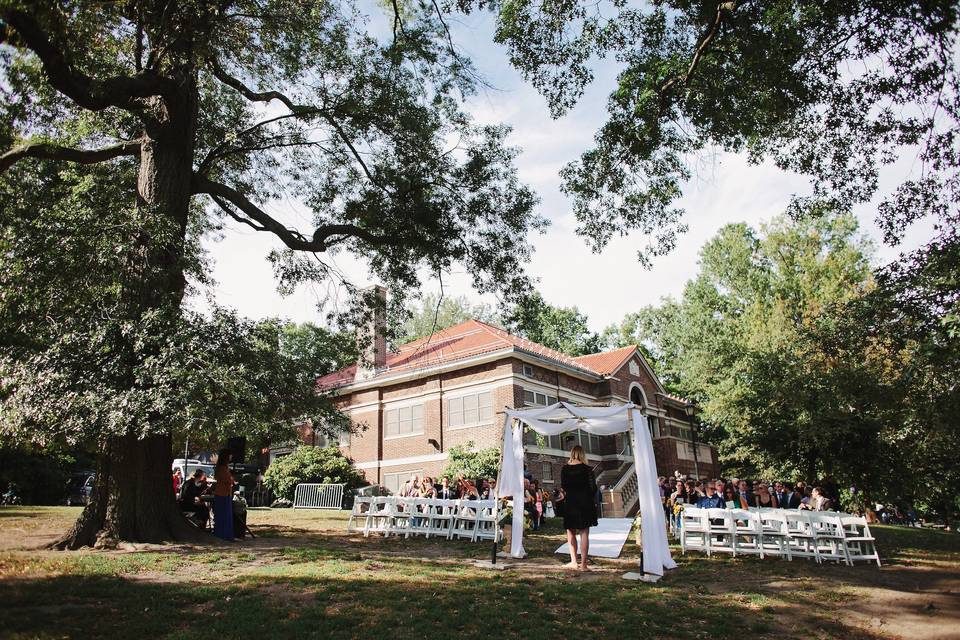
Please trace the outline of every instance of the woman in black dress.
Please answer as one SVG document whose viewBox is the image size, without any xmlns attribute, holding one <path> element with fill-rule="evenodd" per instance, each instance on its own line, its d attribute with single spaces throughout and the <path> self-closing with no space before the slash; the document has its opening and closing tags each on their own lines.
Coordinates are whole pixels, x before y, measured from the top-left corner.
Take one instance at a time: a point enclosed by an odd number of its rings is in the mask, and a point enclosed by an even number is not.
<svg viewBox="0 0 960 640">
<path fill-rule="evenodd" d="M 597 492 L 596 483 L 592 470 L 586 462 L 586 458 L 583 448 L 577 444 L 570 452 L 570 459 L 561 472 L 561 485 L 563 493 L 563 518 L 570 550 L 571 562 L 565 566 L 574 569 L 578 567 L 582 570 L 587 570 L 587 559 L 589 544 L 589 528 L 597 525 L 597 513 L 595 501 Z M 580 563 L 577 562 L 578 534 L 579 538 Z"/>
</svg>

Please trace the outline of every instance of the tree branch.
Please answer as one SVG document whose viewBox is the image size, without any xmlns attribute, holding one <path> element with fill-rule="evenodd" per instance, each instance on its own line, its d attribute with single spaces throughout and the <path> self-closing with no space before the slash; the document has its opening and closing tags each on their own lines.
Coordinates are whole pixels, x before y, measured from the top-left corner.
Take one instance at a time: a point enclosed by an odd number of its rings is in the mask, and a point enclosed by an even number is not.
<svg viewBox="0 0 960 640">
<path fill-rule="evenodd" d="M 66 161 L 84 164 L 92 164 L 123 156 L 131 156 L 139 154 L 141 147 L 141 141 L 130 141 L 98 149 L 88 150 L 71 148 L 50 143 L 40 142 L 30 143 L 15 147 L 0 155 L 0 173 L 4 172 L 19 160 L 26 158 L 35 158 Z"/>
<path fill-rule="evenodd" d="M 314 115 L 320 112 L 319 108 L 307 105 L 297 105 L 287 96 L 277 91 L 256 92 L 249 88 L 238 79 L 228 74 L 224 68 L 214 59 L 209 59 L 208 62 L 215 78 L 236 90 L 247 99 L 254 102 L 269 102 L 273 100 L 281 101 L 294 115 Z"/>
<path fill-rule="evenodd" d="M 266 228 L 257 224 L 253 221 L 240 215 L 226 202 L 217 196 L 210 196 L 218 206 L 235 220 L 251 227 L 257 231 L 267 231 Z"/>
<path fill-rule="evenodd" d="M 198 174 L 194 174 L 193 183 L 193 193 L 210 195 L 222 207 L 220 199 L 230 203 L 263 228 L 257 229 L 267 231 L 274 234 L 289 248 L 296 251 L 322 252 L 330 248 L 326 241 L 335 236 L 352 236 L 374 246 L 382 246 L 398 244 L 394 238 L 376 235 L 367 230 L 352 224 L 331 224 L 320 226 L 314 232 L 313 237 L 310 241 L 300 232 L 289 229 L 251 202 L 245 196 L 229 186 L 211 181 Z M 228 209 L 228 213 L 236 219 L 236 215 Z"/>
<path fill-rule="evenodd" d="M 176 83 L 172 80 L 147 71 L 131 76 L 118 76 L 102 79 L 94 79 L 75 69 L 65 53 L 53 44 L 47 34 L 34 17 L 26 12 L 13 9 L 0 10 L 0 18 L 15 30 L 23 44 L 38 56 L 51 86 L 83 108 L 97 112 L 112 106 L 135 111 L 142 106 L 139 99 L 172 93 L 176 90 Z"/>
<path fill-rule="evenodd" d="M 210 59 L 209 63 L 215 77 L 225 84 L 233 88 L 250 101 L 257 102 L 268 102 L 275 100 L 282 102 L 290 111 L 292 116 L 301 117 L 312 115 L 317 115 L 323 118 L 336 132 L 342 141 L 346 145 L 366 176 L 369 181 L 384 192 L 389 193 L 388 189 L 378 182 L 347 133 L 326 109 L 310 105 L 297 105 L 288 97 L 280 92 L 271 90 L 260 92 L 251 89 L 238 79 L 228 74 L 216 60 Z"/>
<path fill-rule="evenodd" d="M 685 74 L 681 76 L 675 76 L 661 86 L 660 91 L 661 106 L 665 104 L 669 91 L 678 83 L 682 86 L 687 85 L 703 56 L 719 29 L 723 21 L 725 13 L 734 11 L 737 5 L 736 1 L 719 2 L 714 19 L 699 40 L 691 62 Z"/>
</svg>

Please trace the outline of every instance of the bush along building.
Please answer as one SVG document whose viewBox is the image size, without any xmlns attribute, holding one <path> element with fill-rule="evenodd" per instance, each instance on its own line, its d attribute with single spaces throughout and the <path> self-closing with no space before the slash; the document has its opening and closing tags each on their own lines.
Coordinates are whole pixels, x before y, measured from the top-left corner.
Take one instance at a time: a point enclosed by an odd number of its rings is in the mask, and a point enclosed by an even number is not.
<svg viewBox="0 0 960 640">
<path fill-rule="evenodd" d="M 671 476 L 678 472 L 693 477 L 717 477 L 720 472 L 715 448 L 699 443 L 695 457 L 686 401 L 668 394 L 636 346 L 575 358 L 507 333 L 502 329 L 473 319 L 387 351 L 383 340 L 376 340 L 364 361 L 318 379 L 318 389 L 335 394 L 338 406 L 358 428 L 356 433 L 341 435 L 337 444 L 369 481 L 395 491 L 412 475 L 437 477 L 444 469 L 450 447 L 471 442 L 477 447 L 500 447 L 504 408 L 546 406 L 559 400 L 582 404 L 617 404 L 631 401 L 644 409 L 653 439 L 658 475 Z M 560 469 L 574 444 L 582 444 L 604 490 L 604 516 L 621 516 L 635 513 L 637 500 L 632 451 L 628 434 L 601 437 L 577 431 L 543 439 L 530 431 L 525 438 L 527 470 L 548 489 L 559 486 Z M 379 335 L 382 318 L 374 317 L 372 329 Z"/>
</svg>

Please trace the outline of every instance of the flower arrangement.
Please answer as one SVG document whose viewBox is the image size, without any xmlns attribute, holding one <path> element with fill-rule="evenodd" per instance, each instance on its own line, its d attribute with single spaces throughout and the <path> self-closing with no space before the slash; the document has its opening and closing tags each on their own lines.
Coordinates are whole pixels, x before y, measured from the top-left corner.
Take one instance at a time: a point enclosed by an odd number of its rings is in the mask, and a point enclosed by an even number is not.
<svg viewBox="0 0 960 640">
<path fill-rule="evenodd" d="M 512 526 L 513 508 L 509 501 L 504 501 L 499 510 L 499 524 L 501 529 L 507 526 Z M 524 509 L 524 530 L 530 529 L 532 525 L 532 521 L 529 514 Z"/>
</svg>

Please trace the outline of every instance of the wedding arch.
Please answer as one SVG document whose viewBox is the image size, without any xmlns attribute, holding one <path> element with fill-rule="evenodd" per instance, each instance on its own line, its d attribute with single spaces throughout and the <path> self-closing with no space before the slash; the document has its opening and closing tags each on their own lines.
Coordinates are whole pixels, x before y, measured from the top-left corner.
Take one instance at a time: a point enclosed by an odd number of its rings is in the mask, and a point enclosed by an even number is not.
<svg viewBox="0 0 960 640">
<path fill-rule="evenodd" d="M 503 435 L 502 464 L 496 492 L 500 498 L 511 498 L 516 506 L 524 503 L 524 453 L 523 434 L 526 427 L 546 437 L 578 429 L 590 433 L 603 436 L 631 431 L 638 487 L 639 509 L 641 518 L 643 553 L 642 560 L 644 573 L 662 576 L 665 570 L 677 567 L 670 554 L 667 539 L 665 521 L 660 497 L 651 435 L 646 428 L 642 411 L 632 403 L 607 407 L 584 407 L 561 401 L 553 405 L 520 410 L 506 408 Z M 521 558 L 526 556 L 523 546 L 523 509 L 513 508 L 510 557 Z"/>
</svg>

